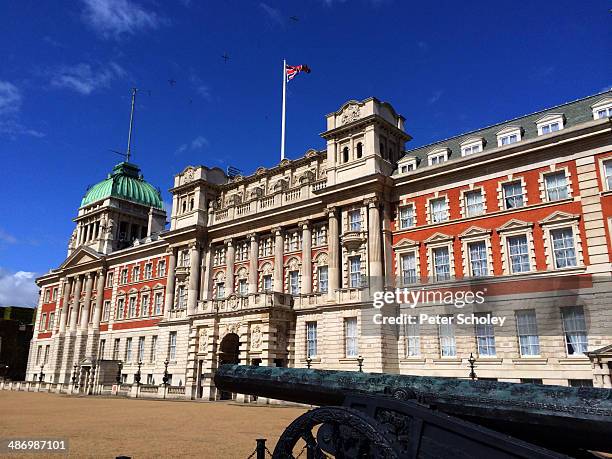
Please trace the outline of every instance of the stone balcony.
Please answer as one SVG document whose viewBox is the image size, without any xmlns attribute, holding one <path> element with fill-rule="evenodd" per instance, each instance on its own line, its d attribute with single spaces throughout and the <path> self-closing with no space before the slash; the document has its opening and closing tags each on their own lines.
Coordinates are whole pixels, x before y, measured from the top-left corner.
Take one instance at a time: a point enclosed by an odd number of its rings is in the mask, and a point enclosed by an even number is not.
<svg viewBox="0 0 612 459">
<path fill-rule="evenodd" d="M 269 293 L 255 293 L 242 296 L 233 294 L 226 298 L 198 301 L 196 314 L 209 314 L 230 313 L 252 309 L 278 307 L 293 308 L 293 298 L 291 295 L 278 292 L 271 292 Z"/>
<path fill-rule="evenodd" d="M 317 193 L 326 188 L 327 184 L 327 179 L 304 184 L 298 187 L 288 189 L 276 192 L 272 194 L 253 199 L 245 203 L 230 205 L 223 208 L 214 210 L 210 212 L 209 224 L 212 225 L 229 221 L 251 215 L 255 215 L 262 212 L 281 207 L 293 204 L 298 201 L 306 200 L 316 196 Z"/>
<path fill-rule="evenodd" d="M 336 289 L 331 300 L 327 293 L 321 293 L 303 294 L 293 297 L 294 306 L 292 307 L 296 310 L 304 310 L 321 306 L 340 304 L 360 303 L 372 301 L 371 300 L 368 288 L 343 288 L 339 289 Z"/>
</svg>

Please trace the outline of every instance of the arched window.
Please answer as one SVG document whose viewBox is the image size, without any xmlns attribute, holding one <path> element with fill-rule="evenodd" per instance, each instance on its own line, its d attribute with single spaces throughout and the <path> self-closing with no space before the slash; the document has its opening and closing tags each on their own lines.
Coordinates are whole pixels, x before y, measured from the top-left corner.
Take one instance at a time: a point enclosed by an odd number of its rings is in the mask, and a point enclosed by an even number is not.
<svg viewBox="0 0 612 459">
<path fill-rule="evenodd" d="M 187 205 L 186 201 L 183 201 L 182 204 L 182 213 L 186 212 Z"/>
<path fill-rule="evenodd" d="M 358 159 L 362 157 L 363 151 L 363 147 L 361 142 L 358 142 L 357 145 L 356 156 Z"/>
<path fill-rule="evenodd" d="M 344 147 L 343 152 L 343 163 L 345 163 L 349 161 L 349 149 L 348 147 Z"/>
<path fill-rule="evenodd" d="M 194 198 L 192 198 L 191 197 L 189 206 L 190 210 L 193 210 L 194 206 Z"/>
</svg>

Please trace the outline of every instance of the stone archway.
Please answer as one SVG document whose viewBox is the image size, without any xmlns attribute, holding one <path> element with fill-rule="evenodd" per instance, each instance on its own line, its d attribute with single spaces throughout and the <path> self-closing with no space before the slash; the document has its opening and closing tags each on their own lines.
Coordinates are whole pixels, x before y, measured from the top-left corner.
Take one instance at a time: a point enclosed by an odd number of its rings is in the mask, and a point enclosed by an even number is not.
<svg viewBox="0 0 612 459">
<path fill-rule="evenodd" d="M 240 343 L 239 336 L 235 333 L 229 333 L 222 339 L 219 348 L 218 362 L 219 366 L 225 364 L 238 364 L 239 362 Z M 219 398 L 222 400 L 230 400 L 233 398 L 233 394 L 228 392 L 220 391 Z"/>
</svg>

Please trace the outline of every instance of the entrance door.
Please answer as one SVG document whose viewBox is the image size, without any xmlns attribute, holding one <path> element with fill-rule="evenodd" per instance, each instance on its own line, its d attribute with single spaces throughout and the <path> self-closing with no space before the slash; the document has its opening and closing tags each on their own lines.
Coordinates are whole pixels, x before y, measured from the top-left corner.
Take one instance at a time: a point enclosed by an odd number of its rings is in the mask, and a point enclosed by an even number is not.
<svg viewBox="0 0 612 459">
<path fill-rule="evenodd" d="M 223 339 L 220 344 L 219 359 L 219 365 L 228 364 L 239 364 L 239 336 L 234 333 L 228 333 Z M 228 392 L 220 391 L 220 400 L 230 400 L 233 398 L 233 394 Z"/>
</svg>

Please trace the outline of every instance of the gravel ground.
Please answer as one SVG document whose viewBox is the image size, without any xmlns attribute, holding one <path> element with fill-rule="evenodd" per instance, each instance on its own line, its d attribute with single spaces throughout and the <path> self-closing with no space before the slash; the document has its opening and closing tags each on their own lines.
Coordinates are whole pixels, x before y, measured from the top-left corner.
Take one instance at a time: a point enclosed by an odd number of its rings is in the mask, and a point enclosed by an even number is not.
<svg viewBox="0 0 612 459">
<path fill-rule="evenodd" d="M 255 438 L 267 438 L 270 452 L 285 427 L 306 410 L 298 407 L 242 405 L 225 402 L 166 401 L 93 397 L 75 397 L 55 394 L 0 391 L 0 439 L 15 438 L 55 438 L 62 437 L 69 440 L 69 457 L 113 458 L 122 455 L 138 458 L 169 458 L 173 457 L 226 458 L 246 459 L 255 449 Z M 27 457 L 42 458 L 63 457 L 57 454 L 32 454 L 16 453 L 1 457 L 23 459 Z"/>
</svg>

